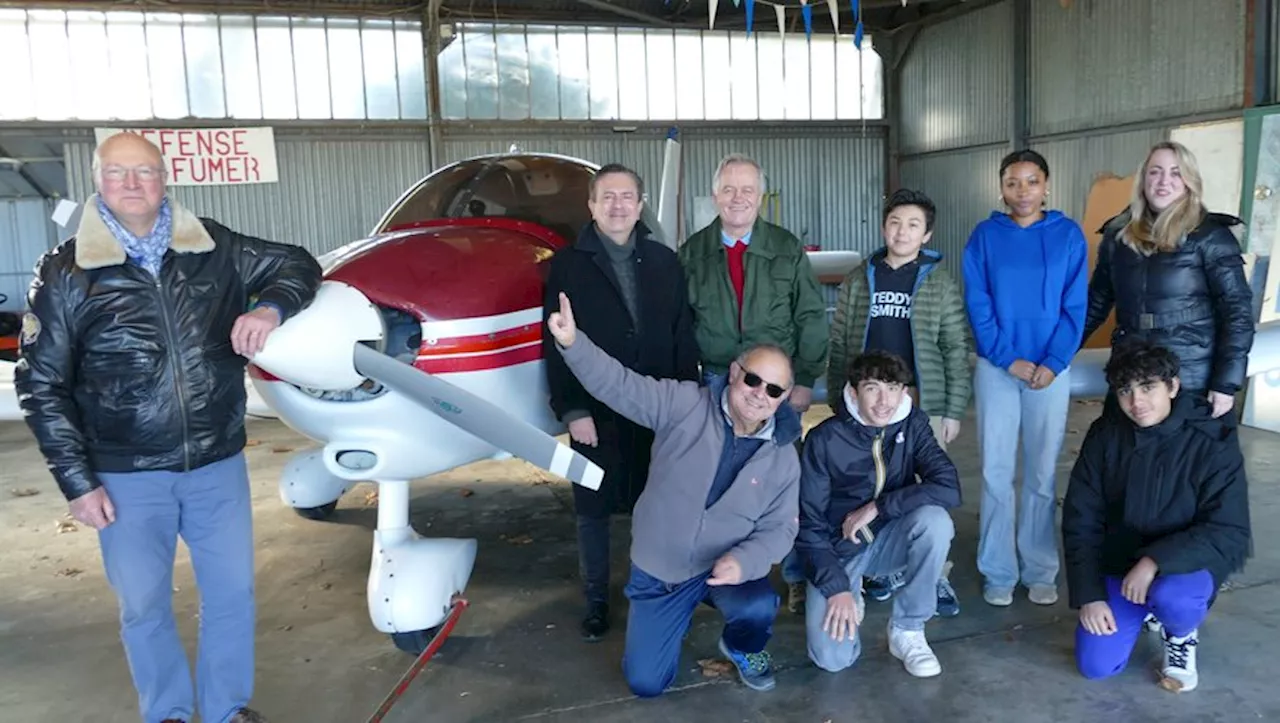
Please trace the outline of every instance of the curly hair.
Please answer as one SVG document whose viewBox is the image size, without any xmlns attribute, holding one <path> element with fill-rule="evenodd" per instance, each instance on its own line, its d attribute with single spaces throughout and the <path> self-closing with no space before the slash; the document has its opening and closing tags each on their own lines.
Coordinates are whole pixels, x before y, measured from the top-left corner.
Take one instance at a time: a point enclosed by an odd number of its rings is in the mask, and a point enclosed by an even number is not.
<svg viewBox="0 0 1280 723">
<path fill-rule="evenodd" d="M 1114 390 L 1119 390 L 1134 384 L 1158 379 L 1170 385 L 1180 371 L 1180 361 L 1177 355 L 1167 348 L 1146 340 L 1121 341 L 1114 349 L 1104 371 L 1109 385 Z"/>
</svg>

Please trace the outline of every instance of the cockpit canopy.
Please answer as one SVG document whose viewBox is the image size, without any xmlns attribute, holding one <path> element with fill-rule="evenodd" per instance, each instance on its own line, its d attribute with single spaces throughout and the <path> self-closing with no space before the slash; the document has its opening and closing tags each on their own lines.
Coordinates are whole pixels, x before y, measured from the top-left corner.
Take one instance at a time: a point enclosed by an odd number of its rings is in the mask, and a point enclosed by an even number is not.
<svg viewBox="0 0 1280 723">
<path fill-rule="evenodd" d="M 405 193 L 388 211 L 374 229 L 374 234 L 410 227 L 419 222 L 443 218 L 468 217 L 502 217 L 534 222 L 553 230 L 570 243 L 591 219 L 587 204 L 589 183 L 598 168 L 579 159 L 549 154 L 498 154 L 464 160 L 436 171 Z M 654 210 L 646 203 L 641 219 L 660 240 L 663 232 L 657 225 Z"/>
</svg>

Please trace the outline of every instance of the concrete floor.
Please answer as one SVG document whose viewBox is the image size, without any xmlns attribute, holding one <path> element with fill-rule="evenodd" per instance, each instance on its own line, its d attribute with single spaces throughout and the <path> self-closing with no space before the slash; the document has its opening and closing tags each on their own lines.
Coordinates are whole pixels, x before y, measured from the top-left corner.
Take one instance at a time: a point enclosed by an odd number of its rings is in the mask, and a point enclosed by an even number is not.
<svg viewBox="0 0 1280 723">
<path fill-rule="evenodd" d="M 966 487 L 965 507 L 957 511 L 953 580 L 962 599 L 961 616 L 932 622 L 927 631 L 945 670 L 940 678 L 912 679 L 886 651 L 884 634 L 890 605 L 871 602 L 864 629 L 866 653 L 855 669 L 832 676 L 807 662 L 801 618 L 782 612 L 770 648 L 779 667 L 777 689 L 757 694 L 725 677 L 704 677 L 697 660 L 714 658 L 720 624 L 717 614 L 704 608 L 695 619 L 675 689 L 656 701 L 632 698 L 619 671 L 626 605 L 615 592 L 615 629 L 602 644 L 584 645 L 576 632 L 581 610 L 569 489 L 523 462 L 484 462 L 415 485 L 411 519 L 427 535 L 477 537 L 481 553 L 467 593 L 472 604 L 448 643 L 394 708 L 387 722 L 424 721 L 851 721 L 1048 721 L 1127 717 L 1133 721 L 1280 720 L 1280 697 L 1273 689 L 1280 632 L 1280 437 L 1250 429 L 1242 433 L 1250 472 L 1256 556 L 1219 601 L 1202 632 L 1200 689 L 1179 697 L 1156 688 L 1151 666 L 1157 647 L 1143 640 L 1127 673 L 1107 682 L 1086 682 L 1074 670 L 1071 655 L 1074 615 L 1064 602 L 1048 608 L 1031 605 L 1021 590 L 1012 608 L 996 609 L 982 603 L 974 563 L 980 478 L 971 419 L 952 451 Z M 288 453 L 306 442 L 276 422 L 252 421 L 250 427 L 257 549 L 259 617 L 257 706 L 275 722 L 364 722 L 412 660 L 369 625 L 364 597 L 374 512 L 364 485 L 345 495 L 333 522 L 301 520 L 277 500 L 276 479 Z M 118 639 L 116 604 L 104 578 L 93 532 L 64 525 L 66 507 L 43 466 L 24 424 L 0 424 L 0 706 L 0 721 L 136 722 L 136 702 Z M 180 547 L 174 603 L 184 637 L 194 647 L 198 605 L 189 564 Z M 1059 481 L 1063 490 L 1076 446 L 1098 409 L 1095 403 L 1075 403 Z M 620 589 L 625 568 L 627 520 L 615 523 L 615 579 Z"/>
</svg>

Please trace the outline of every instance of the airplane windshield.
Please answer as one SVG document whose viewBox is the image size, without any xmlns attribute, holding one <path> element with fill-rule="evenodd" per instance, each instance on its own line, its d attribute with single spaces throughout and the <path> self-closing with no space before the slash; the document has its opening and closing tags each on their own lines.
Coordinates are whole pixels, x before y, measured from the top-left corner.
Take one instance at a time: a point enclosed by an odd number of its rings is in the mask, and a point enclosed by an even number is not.
<svg viewBox="0 0 1280 723">
<path fill-rule="evenodd" d="M 461 217 L 504 217 L 534 222 L 551 229 L 567 240 L 573 240 L 591 217 L 586 202 L 593 170 L 571 159 L 532 155 L 482 157 L 458 164 L 444 170 L 421 183 L 384 217 L 375 233 L 403 228 L 425 220 Z"/>
</svg>

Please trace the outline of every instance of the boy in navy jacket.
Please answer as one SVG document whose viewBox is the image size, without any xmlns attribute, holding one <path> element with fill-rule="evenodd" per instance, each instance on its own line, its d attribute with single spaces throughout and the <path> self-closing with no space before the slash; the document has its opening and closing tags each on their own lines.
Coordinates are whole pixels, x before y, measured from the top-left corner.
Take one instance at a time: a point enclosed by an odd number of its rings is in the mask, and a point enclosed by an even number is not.
<svg viewBox="0 0 1280 723">
<path fill-rule="evenodd" d="M 895 597 L 889 629 L 889 649 L 915 677 L 939 675 L 941 667 L 925 637 L 924 625 L 937 612 L 936 584 L 948 555 L 955 530 L 948 510 L 962 504 L 957 470 L 933 435 L 927 414 L 915 407 L 905 389 L 911 373 L 900 356 L 873 350 L 853 359 L 842 392 L 846 401 L 838 415 L 828 419 L 809 432 L 803 449 L 800 501 L 801 516 L 796 548 L 804 559 L 808 581 L 806 597 L 806 633 L 809 656 L 818 667 L 835 673 L 852 665 L 860 654 L 859 626 L 864 610 L 860 583 L 863 577 L 901 574 L 906 583 Z"/>
</svg>

